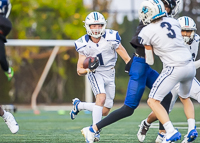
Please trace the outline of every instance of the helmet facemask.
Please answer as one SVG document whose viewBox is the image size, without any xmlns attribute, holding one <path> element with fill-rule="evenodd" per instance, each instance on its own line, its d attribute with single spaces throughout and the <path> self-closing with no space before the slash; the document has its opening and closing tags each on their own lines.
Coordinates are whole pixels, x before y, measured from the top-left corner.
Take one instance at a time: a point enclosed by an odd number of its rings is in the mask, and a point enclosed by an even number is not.
<svg viewBox="0 0 200 143">
<path fill-rule="evenodd" d="M 90 26 L 91 25 L 93 24 L 87 25 L 89 24 L 85 24 L 85 29 L 86 27 L 87 34 L 95 38 L 98 38 L 105 34 L 105 30 L 106 24 L 101 24 L 103 25 L 102 28 L 95 29 L 91 29 Z"/>
<path fill-rule="evenodd" d="M 151 10 L 148 6 L 144 7 L 143 6 L 142 12 L 140 17 L 142 22 L 143 22 L 144 25 L 146 25 L 150 24 L 151 20 L 152 16 L 153 17 L 152 13 L 153 14 L 152 8 Z"/>
<path fill-rule="evenodd" d="M 197 31 L 193 30 L 192 31 L 189 37 L 187 36 L 183 36 L 183 37 L 185 44 L 191 44 L 193 42 L 194 38 L 194 36 L 196 32 Z M 181 29 L 184 30 L 185 30 L 185 29 Z M 188 30 L 186 30 L 186 31 L 187 31 Z"/>
</svg>

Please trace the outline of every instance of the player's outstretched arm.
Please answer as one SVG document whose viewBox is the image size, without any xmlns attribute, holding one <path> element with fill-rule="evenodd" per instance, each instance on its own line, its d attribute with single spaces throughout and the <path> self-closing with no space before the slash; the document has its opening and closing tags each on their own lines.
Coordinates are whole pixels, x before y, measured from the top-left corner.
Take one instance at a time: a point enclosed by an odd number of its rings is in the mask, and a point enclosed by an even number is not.
<svg viewBox="0 0 200 143">
<path fill-rule="evenodd" d="M 131 60 L 131 59 L 126 50 L 120 43 L 119 46 L 116 50 L 116 51 L 124 61 L 126 64 Z"/>
</svg>

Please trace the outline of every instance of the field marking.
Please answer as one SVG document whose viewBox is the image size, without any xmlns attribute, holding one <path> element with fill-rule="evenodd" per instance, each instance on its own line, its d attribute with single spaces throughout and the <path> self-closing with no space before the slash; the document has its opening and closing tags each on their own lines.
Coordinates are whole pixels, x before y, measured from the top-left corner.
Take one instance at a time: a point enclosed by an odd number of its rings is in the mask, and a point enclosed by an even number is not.
<svg viewBox="0 0 200 143">
<path fill-rule="evenodd" d="M 188 127 L 183 127 L 175 126 L 178 125 L 186 125 L 186 126 L 189 124 L 186 122 L 174 122 L 171 124 L 173 124 L 175 128 L 180 129 L 188 129 Z M 159 123 L 152 123 L 150 127 L 151 128 L 159 128 Z M 196 122 L 195 124 L 200 124 L 200 122 Z M 196 129 L 200 129 L 200 127 L 196 127 Z M 138 125 L 139 127 L 141 126 L 139 125 Z"/>
</svg>

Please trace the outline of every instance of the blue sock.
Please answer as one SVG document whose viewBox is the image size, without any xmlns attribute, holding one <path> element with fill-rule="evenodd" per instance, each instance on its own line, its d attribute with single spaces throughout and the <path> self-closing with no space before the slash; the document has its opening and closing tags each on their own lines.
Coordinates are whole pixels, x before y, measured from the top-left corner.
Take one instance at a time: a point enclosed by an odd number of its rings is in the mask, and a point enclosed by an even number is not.
<svg viewBox="0 0 200 143">
<path fill-rule="evenodd" d="M 94 128 L 93 130 L 92 126 L 90 126 L 89 129 L 92 133 L 95 133 Z"/>
</svg>

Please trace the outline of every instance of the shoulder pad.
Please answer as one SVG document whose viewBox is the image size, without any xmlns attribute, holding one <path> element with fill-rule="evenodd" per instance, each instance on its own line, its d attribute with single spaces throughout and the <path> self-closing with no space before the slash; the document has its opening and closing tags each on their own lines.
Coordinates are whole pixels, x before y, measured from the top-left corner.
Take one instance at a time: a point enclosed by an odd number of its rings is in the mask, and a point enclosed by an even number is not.
<svg viewBox="0 0 200 143">
<path fill-rule="evenodd" d="M 121 38 L 118 32 L 118 31 L 113 30 L 109 29 L 107 29 L 106 28 L 105 33 L 102 37 L 103 37 L 107 40 L 115 41 L 118 40 L 116 41 L 121 41 Z"/>
<path fill-rule="evenodd" d="M 200 41 L 200 36 L 197 34 L 194 35 L 194 39 L 197 43 L 198 42 Z"/>
<path fill-rule="evenodd" d="M 89 35 L 85 34 L 87 35 L 82 36 L 82 37 L 75 41 L 75 47 L 77 52 L 86 46 L 89 40 Z"/>
</svg>

